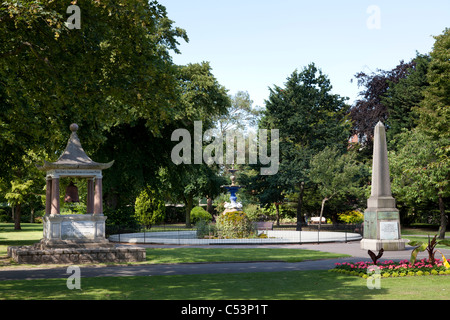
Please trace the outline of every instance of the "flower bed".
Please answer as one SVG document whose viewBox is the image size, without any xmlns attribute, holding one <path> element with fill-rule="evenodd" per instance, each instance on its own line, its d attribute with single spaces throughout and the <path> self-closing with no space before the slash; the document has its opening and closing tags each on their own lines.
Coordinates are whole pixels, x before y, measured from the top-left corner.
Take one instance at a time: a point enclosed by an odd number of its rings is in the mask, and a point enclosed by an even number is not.
<svg viewBox="0 0 450 320">
<path fill-rule="evenodd" d="M 336 264 L 335 268 L 330 270 L 330 271 L 348 274 L 351 275 L 360 276 L 366 278 L 370 276 L 374 273 L 379 273 L 381 277 L 385 278 L 390 277 L 416 276 L 431 275 L 450 275 L 450 269 L 446 268 L 441 260 L 435 258 L 435 264 L 433 265 L 425 258 L 412 264 L 410 264 L 408 260 L 402 260 L 398 262 L 394 262 L 393 260 L 387 260 L 383 262 L 378 262 L 375 266 L 374 262 L 362 261 L 354 263 L 345 262 Z"/>
</svg>

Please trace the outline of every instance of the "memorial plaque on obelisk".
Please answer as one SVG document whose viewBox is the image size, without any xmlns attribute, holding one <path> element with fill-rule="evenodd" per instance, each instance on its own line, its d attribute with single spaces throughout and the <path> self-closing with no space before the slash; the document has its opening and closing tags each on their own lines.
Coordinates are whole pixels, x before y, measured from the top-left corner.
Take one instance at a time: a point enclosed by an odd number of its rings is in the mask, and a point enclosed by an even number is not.
<svg viewBox="0 0 450 320">
<path fill-rule="evenodd" d="M 406 241 L 400 238 L 400 218 L 398 209 L 396 207 L 395 200 L 392 196 L 391 191 L 385 127 L 380 121 L 375 127 L 374 136 L 372 174 L 371 195 L 367 201 L 367 208 L 364 213 L 364 229 L 363 238 L 361 241 L 361 249 L 370 250 L 379 250 L 382 248 L 386 251 L 404 250 Z"/>
</svg>

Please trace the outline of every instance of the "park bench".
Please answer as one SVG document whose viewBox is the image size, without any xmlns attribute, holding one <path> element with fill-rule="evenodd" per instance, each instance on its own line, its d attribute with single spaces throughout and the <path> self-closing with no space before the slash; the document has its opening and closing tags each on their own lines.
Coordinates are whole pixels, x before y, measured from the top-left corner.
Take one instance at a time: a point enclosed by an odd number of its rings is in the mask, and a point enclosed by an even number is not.
<svg viewBox="0 0 450 320">
<path fill-rule="evenodd" d="M 319 224 L 320 218 L 321 217 L 311 217 L 310 219 L 310 223 L 313 224 Z M 322 217 L 321 222 L 322 224 L 326 224 L 326 218 L 324 217 Z"/>
<path fill-rule="evenodd" d="M 264 221 L 258 221 L 260 222 L 256 222 L 257 231 L 258 230 L 273 230 L 273 224 L 272 222 Z"/>
</svg>

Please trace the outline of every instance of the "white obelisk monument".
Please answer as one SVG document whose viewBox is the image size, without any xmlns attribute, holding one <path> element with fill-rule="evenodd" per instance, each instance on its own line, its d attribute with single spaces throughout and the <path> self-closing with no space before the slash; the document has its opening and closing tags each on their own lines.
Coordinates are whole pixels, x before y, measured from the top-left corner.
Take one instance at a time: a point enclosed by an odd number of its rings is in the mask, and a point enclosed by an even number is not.
<svg viewBox="0 0 450 320">
<path fill-rule="evenodd" d="M 386 251 L 404 250 L 406 241 L 407 240 L 401 239 L 400 230 L 400 218 L 398 209 L 396 207 L 395 200 L 392 196 L 391 191 L 385 127 L 380 120 L 375 127 L 374 134 L 372 173 L 371 195 L 367 201 L 367 208 L 364 213 L 364 229 L 363 238 L 361 241 L 361 249 L 378 251 L 382 248 Z"/>
</svg>

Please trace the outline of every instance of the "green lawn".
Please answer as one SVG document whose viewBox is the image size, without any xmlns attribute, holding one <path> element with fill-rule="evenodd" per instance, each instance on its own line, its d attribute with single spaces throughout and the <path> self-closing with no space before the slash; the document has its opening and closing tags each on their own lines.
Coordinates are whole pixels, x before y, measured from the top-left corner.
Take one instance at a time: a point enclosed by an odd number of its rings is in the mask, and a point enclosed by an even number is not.
<svg viewBox="0 0 450 320">
<path fill-rule="evenodd" d="M 327 259 L 343 257 L 349 257 L 349 255 L 329 253 L 311 250 L 257 248 L 259 249 L 244 248 L 240 249 L 214 248 L 181 248 L 148 248 L 145 263 L 157 264 L 158 263 L 197 263 L 209 262 L 244 261 L 275 261 L 298 262 L 308 260 Z M 12 224 L 0 224 L 0 258 L 4 258 L 0 262 L 0 271 L 1 265 L 9 264 L 6 260 L 7 248 L 10 245 L 29 245 L 39 241 L 42 237 L 42 225 L 30 224 L 22 224 L 22 231 L 15 231 Z"/>
<path fill-rule="evenodd" d="M 319 299 L 329 300 L 344 299 L 370 300 L 419 299 L 450 299 L 450 276 L 423 276 L 381 279 L 381 289 L 367 289 L 367 279 L 325 271 L 291 271 L 286 272 L 190 275 L 156 276 L 140 277 L 115 277 L 81 278 L 81 290 L 69 290 L 66 285 L 67 279 L 58 279 L 7 281 L 0 281 L 0 299 L 85 300 L 131 299 L 186 300 L 190 299 L 227 300 L 239 299 L 252 300 L 296 300 Z M 266 260 L 299 261 L 339 257 L 340 255 L 309 250 L 264 248 L 250 249 L 180 248 L 172 249 L 147 249 L 147 263 L 174 263 L 224 261 L 261 261 Z M 11 224 L 0 224 L 0 258 L 6 256 L 6 247 L 10 245 L 25 245 L 34 243 L 42 237 L 42 225 L 22 224 L 23 231 L 14 231 Z"/>
<path fill-rule="evenodd" d="M 0 223 L 0 255 L 6 254 L 8 246 L 29 245 L 33 244 L 39 241 L 43 236 L 43 225 L 41 224 L 22 223 L 21 226 L 22 230 L 14 230 L 14 223 Z"/>
<path fill-rule="evenodd" d="M 350 255 L 329 253 L 312 250 L 300 249 L 286 249 L 254 248 L 256 249 L 246 248 L 230 249 L 222 248 L 156 248 L 154 249 L 147 249 L 147 259 L 146 263 L 201 263 L 205 262 L 254 261 L 272 261 L 299 262 L 308 260 L 329 259 L 344 257 L 350 257 Z"/>
<path fill-rule="evenodd" d="M 74 289 L 70 291 L 66 286 L 66 279 L 29 280 L 23 281 L 0 281 L 0 299 L 96 300 L 123 299 L 138 300 L 142 299 L 157 300 L 236 300 L 240 299 L 251 300 L 304 300 L 309 299 L 332 300 L 390 300 L 427 299 L 431 300 L 444 299 L 450 299 L 450 276 L 430 276 L 381 279 L 380 289 L 368 289 L 366 280 L 358 277 L 343 275 L 326 271 L 292 271 L 288 272 L 188 275 L 133 277 L 115 277 L 81 278 L 81 290 Z"/>
</svg>

